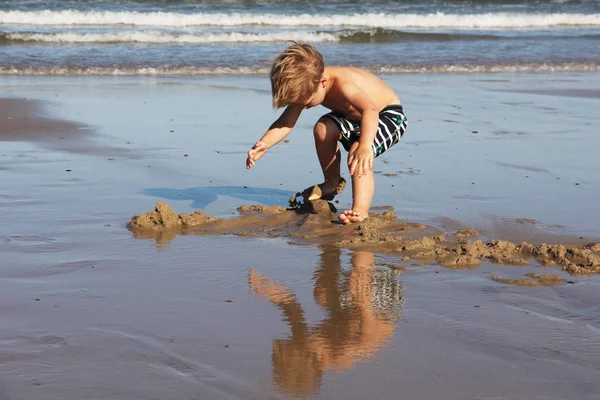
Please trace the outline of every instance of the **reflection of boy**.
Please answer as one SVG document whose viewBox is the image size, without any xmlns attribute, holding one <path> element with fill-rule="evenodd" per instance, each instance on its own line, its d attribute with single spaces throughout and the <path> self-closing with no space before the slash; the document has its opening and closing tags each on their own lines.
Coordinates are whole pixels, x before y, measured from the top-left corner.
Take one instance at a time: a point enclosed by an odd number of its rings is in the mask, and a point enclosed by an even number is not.
<svg viewBox="0 0 600 400">
<path fill-rule="evenodd" d="M 285 110 L 249 152 L 246 164 L 247 168 L 253 167 L 266 151 L 287 136 L 295 125 L 302 111 L 320 104 L 333 111 L 319 118 L 313 130 L 317 153 L 324 175 L 324 182 L 319 185 L 323 199 L 330 200 L 343 189 L 340 167 L 341 155 L 337 144 L 339 140 L 348 152 L 349 173 L 352 177 L 353 199 L 352 208 L 339 215 L 339 219 L 345 223 L 361 222 L 368 215 L 374 191 L 373 163 L 375 158 L 397 143 L 405 131 L 407 122 L 399 98 L 389 86 L 370 72 L 351 67 L 325 67 L 322 56 L 313 46 L 296 43 L 283 51 L 274 63 L 270 75 L 274 107 L 279 108 L 287 106 Z"/>
<path fill-rule="evenodd" d="M 323 252 L 321 266 L 315 273 L 314 297 L 327 316 L 316 325 L 311 326 L 306 321 L 303 308 L 291 290 L 253 270 L 249 274 L 249 283 L 253 293 L 270 301 L 281 310 L 291 329 L 289 338 L 273 340 L 272 358 L 275 382 L 280 390 L 291 397 L 315 395 L 320 386 L 323 374 L 326 369 L 342 370 L 351 367 L 357 362 L 373 356 L 392 336 L 403 302 L 400 283 L 394 270 L 374 268 L 374 254 L 367 252 L 355 252 L 351 260 L 352 268 L 349 272 L 341 269 L 339 249 L 328 249 Z"/>
</svg>

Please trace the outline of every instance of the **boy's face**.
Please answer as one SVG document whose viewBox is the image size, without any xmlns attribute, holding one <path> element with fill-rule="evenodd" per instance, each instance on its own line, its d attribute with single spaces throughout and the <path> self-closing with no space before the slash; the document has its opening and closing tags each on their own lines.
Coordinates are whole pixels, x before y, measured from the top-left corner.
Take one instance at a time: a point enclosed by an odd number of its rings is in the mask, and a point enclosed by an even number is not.
<svg viewBox="0 0 600 400">
<path fill-rule="evenodd" d="M 307 109 L 311 108 L 322 103 L 324 100 L 326 93 L 325 86 L 325 82 L 326 82 L 325 78 L 322 78 L 318 85 L 316 90 L 310 98 L 304 105 L 304 108 Z"/>
</svg>

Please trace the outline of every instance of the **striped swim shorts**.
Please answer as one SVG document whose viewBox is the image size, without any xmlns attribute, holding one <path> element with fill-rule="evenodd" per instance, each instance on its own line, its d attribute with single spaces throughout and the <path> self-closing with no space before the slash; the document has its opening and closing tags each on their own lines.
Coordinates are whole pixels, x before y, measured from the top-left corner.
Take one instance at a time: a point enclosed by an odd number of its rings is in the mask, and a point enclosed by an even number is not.
<svg viewBox="0 0 600 400">
<path fill-rule="evenodd" d="M 379 126 L 373 144 L 374 157 L 379 156 L 399 141 L 406 129 L 407 125 L 407 119 L 404 114 L 402 105 L 391 105 L 384 108 L 379 114 Z M 359 139 L 360 135 L 360 123 L 350 119 L 343 115 L 334 111 L 326 114 L 322 118 L 326 117 L 331 119 L 336 125 L 340 131 L 341 135 L 340 141 L 344 148 L 348 151 L 353 143 Z"/>
</svg>

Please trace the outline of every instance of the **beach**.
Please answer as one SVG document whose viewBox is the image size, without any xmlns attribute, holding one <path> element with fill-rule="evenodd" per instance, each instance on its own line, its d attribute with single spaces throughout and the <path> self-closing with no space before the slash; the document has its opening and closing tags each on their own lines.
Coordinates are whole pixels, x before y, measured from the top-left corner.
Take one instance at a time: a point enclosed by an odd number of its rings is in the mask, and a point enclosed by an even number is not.
<svg viewBox="0 0 600 400">
<path fill-rule="evenodd" d="M 0 172 L 2 176 L 0 246 L 3 260 L 0 278 L 0 400 L 103 399 L 268 399 L 272 398 L 493 399 L 596 399 L 600 397 L 600 309 L 597 302 L 600 283 L 597 273 L 571 274 L 560 265 L 543 265 L 534 258 L 526 258 L 527 265 L 507 265 L 484 257 L 477 266 L 446 266 L 364 246 L 341 246 L 327 239 L 293 235 L 213 231 L 160 231 L 143 236 L 127 228 L 133 216 L 152 211 L 160 200 L 179 214 L 204 211 L 206 216 L 235 221 L 242 205 L 286 206 L 291 195 L 322 180 L 311 133 L 313 124 L 326 110 L 319 107 L 305 111 L 287 142 L 274 147 L 252 170 L 245 170 L 246 152 L 279 114 L 271 109 L 270 86 L 265 75 L 172 77 L 0 76 Z M 408 118 L 408 129 L 399 144 L 376 160 L 375 214 L 394 210 L 394 222 L 426 227 L 427 235 L 454 235 L 464 229 L 476 230 L 473 240 L 560 244 L 580 248 L 600 242 L 600 162 L 596 156 L 600 74 L 593 72 L 536 73 L 382 75 L 399 95 Z M 332 204 L 341 210 L 350 206 L 352 193 L 347 189 Z M 333 223 L 328 229 L 349 229 Z"/>
</svg>

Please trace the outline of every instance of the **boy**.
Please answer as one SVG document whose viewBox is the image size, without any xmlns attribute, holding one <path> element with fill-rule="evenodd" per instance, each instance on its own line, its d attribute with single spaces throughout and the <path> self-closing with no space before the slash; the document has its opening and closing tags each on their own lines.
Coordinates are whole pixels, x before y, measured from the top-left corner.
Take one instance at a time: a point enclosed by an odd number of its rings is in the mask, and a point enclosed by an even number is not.
<svg viewBox="0 0 600 400">
<path fill-rule="evenodd" d="M 406 121 L 399 98 L 390 87 L 376 76 L 366 71 L 349 67 L 325 67 L 320 53 L 311 45 L 295 43 L 282 52 L 273 64 L 270 74 L 274 108 L 287 107 L 280 117 L 274 122 L 263 136 L 248 152 L 246 167 L 252 168 L 268 149 L 284 139 L 291 131 L 303 110 L 320 104 L 333 111 L 319 118 L 313 130 L 317 153 L 324 177 L 324 182 L 318 185 L 320 196 L 311 196 L 306 200 L 314 200 L 318 197 L 329 201 L 344 188 L 344 181 L 340 173 L 341 154 L 337 144 L 339 140 L 348 152 L 347 162 L 352 180 L 352 209 L 345 211 L 338 217 L 344 224 L 360 222 L 367 218 L 374 192 L 373 160 L 400 140 L 406 128 Z"/>
</svg>

